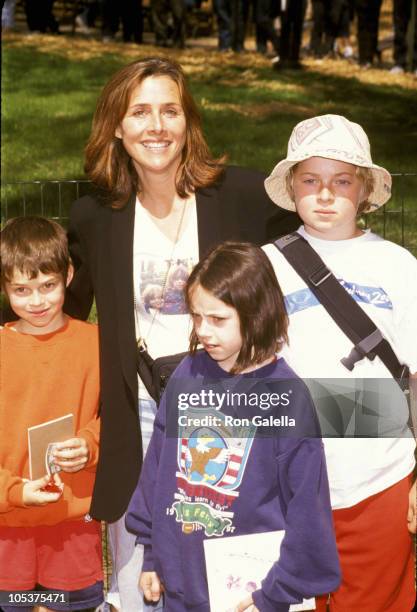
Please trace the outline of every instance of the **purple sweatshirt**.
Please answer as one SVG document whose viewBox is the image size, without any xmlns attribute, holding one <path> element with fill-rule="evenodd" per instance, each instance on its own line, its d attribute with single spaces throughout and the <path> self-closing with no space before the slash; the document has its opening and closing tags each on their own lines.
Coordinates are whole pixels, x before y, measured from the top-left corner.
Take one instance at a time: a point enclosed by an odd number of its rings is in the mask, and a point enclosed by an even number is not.
<svg viewBox="0 0 417 612">
<path fill-rule="evenodd" d="M 204 351 L 182 361 L 171 378 L 157 414 L 153 434 L 138 484 L 128 507 L 126 526 L 145 547 L 144 571 L 156 571 L 165 587 L 165 609 L 169 612 L 210 612 L 203 545 L 205 538 L 234 536 L 279 530 L 286 530 L 279 557 L 267 574 L 260 588 L 253 593 L 253 600 L 260 612 L 287 612 L 291 603 L 335 590 L 340 582 L 340 570 L 333 529 L 324 452 L 314 407 L 307 388 L 282 358 L 252 372 L 236 376 L 226 373 Z"/>
</svg>

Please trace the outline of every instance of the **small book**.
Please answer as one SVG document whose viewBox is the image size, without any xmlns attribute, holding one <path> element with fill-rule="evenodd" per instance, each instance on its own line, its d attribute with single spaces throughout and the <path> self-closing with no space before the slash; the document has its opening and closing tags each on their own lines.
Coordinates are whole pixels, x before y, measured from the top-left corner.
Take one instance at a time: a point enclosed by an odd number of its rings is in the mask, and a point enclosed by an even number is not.
<svg viewBox="0 0 417 612">
<path fill-rule="evenodd" d="M 60 442 L 70 438 L 74 437 L 74 421 L 73 414 L 67 414 L 65 416 L 28 428 L 29 469 L 31 480 L 39 479 L 47 474 L 50 476 L 61 469 L 54 464 L 53 457 L 54 443 Z"/>
<path fill-rule="evenodd" d="M 204 540 L 204 548 L 209 591 L 210 609 L 219 612 L 234 612 L 239 602 L 245 599 L 253 592 L 261 587 L 261 582 L 266 576 L 273 563 L 277 561 L 279 557 L 281 543 L 285 534 L 284 530 L 231 537 Z M 290 606 L 290 611 L 315 610 L 315 599 L 313 598 Z"/>
</svg>

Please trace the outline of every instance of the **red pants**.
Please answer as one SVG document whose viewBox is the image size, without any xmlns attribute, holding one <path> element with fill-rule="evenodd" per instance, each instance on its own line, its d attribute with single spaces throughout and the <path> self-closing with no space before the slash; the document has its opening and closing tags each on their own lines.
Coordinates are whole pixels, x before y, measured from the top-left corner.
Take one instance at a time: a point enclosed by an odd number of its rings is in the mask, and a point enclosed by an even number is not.
<svg viewBox="0 0 417 612">
<path fill-rule="evenodd" d="M 330 612 L 410 612 L 415 604 L 414 546 L 413 539 L 407 528 L 408 493 L 411 486 L 411 479 L 407 477 L 398 483 L 350 508 L 335 510 L 333 514 L 337 544 L 342 572 L 342 583 L 338 590 L 331 594 L 329 600 Z M 316 597 L 316 612 L 325 612 L 328 596 Z"/>
</svg>

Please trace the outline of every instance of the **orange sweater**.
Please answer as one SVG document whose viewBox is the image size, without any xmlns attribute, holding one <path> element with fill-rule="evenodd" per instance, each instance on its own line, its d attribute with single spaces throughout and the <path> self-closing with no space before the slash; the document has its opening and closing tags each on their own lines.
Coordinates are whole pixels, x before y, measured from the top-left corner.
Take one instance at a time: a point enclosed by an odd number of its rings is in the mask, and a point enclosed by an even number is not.
<svg viewBox="0 0 417 612">
<path fill-rule="evenodd" d="M 12 330 L 12 323 L 0 329 L 1 386 L 0 417 L 0 526 L 16 526 L 52 525 L 67 520 L 82 517 L 89 511 L 98 455 L 99 421 L 97 417 L 99 388 L 98 328 L 94 325 L 68 318 L 64 327 L 53 333 L 44 335 L 27 335 Z M 59 501 L 42 506 L 25 507 L 23 503 L 23 478 L 29 478 L 27 428 L 73 412 L 76 436 L 86 439 L 90 452 L 89 464 L 82 470 L 75 473 L 60 473 L 64 486 L 64 492 Z"/>
</svg>

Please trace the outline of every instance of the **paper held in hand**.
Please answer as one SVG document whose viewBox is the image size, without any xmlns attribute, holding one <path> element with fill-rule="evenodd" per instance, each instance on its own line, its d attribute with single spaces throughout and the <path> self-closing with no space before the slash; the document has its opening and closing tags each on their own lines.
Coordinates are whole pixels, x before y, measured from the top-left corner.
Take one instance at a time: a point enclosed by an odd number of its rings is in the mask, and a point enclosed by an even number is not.
<svg viewBox="0 0 417 612">
<path fill-rule="evenodd" d="M 67 414 L 65 416 L 28 428 L 28 438 L 29 460 L 30 479 L 35 480 L 48 474 L 50 475 L 60 470 L 54 465 L 52 451 L 55 443 L 74 437 L 74 421 L 73 414 Z"/>
<path fill-rule="evenodd" d="M 204 548 L 209 590 L 210 609 L 217 612 L 233 612 L 240 601 L 246 599 L 252 592 L 261 588 L 261 582 L 265 578 L 273 563 L 279 559 L 280 547 L 285 534 L 284 530 L 240 536 L 235 536 L 210 540 L 204 540 Z M 316 609 L 314 598 L 290 606 L 290 612 Z"/>
</svg>

